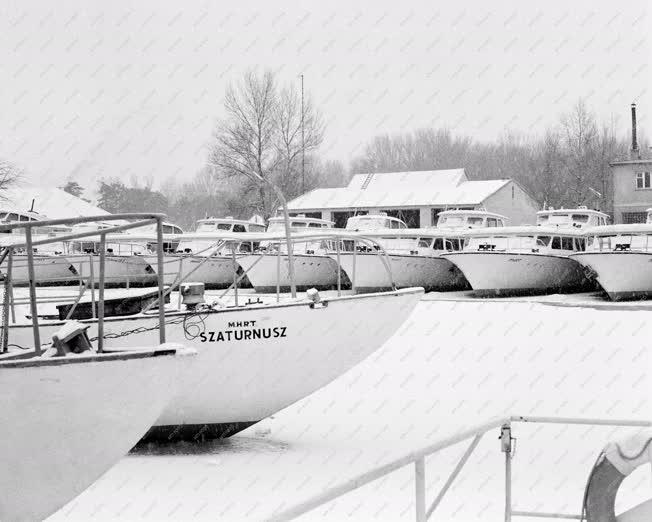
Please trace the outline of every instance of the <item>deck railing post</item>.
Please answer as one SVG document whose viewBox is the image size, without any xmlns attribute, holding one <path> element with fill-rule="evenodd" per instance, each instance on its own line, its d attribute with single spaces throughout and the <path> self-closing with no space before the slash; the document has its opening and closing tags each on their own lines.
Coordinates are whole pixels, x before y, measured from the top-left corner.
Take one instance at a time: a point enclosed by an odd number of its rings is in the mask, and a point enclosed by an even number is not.
<svg viewBox="0 0 652 522">
<path fill-rule="evenodd" d="M 8 337 L 9 329 L 8 325 L 9 321 L 9 311 L 11 300 L 11 288 L 13 249 L 8 249 L 7 266 L 4 283 L 3 307 L 2 314 L 2 337 L 0 347 L 1 345 L 2 354 L 8 352 Z"/>
<path fill-rule="evenodd" d="M 105 274 L 106 248 L 106 233 L 100 233 L 99 254 L 99 278 L 98 301 L 98 353 L 102 353 L 104 345 L 104 314 L 105 310 L 104 303 Z"/>
<path fill-rule="evenodd" d="M 351 280 L 352 292 L 354 294 L 356 293 L 355 289 L 356 271 L 356 258 L 357 242 L 354 238 L 353 242 L 353 246 L 352 267 L 352 276 Z"/>
<path fill-rule="evenodd" d="M 338 238 L 336 241 L 337 270 L 337 293 L 338 297 L 341 296 L 341 270 L 340 247 L 340 241 Z"/>
<path fill-rule="evenodd" d="M 15 303 L 13 289 L 13 256 L 14 254 L 13 249 L 10 249 L 8 256 L 9 256 L 7 261 L 10 268 L 11 266 L 11 272 L 8 271 L 11 276 L 9 282 L 10 306 L 11 320 L 12 324 L 16 324 Z"/>
<path fill-rule="evenodd" d="M 163 218 L 159 216 L 156 220 L 157 238 L 157 272 L 158 294 L 159 328 L 159 340 L 160 344 L 164 344 L 166 341 L 165 328 L 165 301 L 164 278 L 164 263 L 163 240 Z"/>
<path fill-rule="evenodd" d="M 426 522 L 425 488 L 425 458 L 422 456 L 415 461 L 415 500 L 416 522 Z"/>
<path fill-rule="evenodd" d="M 277 267 L 276 288 L 276 298 L 277 304 L 280 300 L 280 249 L 281 245 L 279 241 L 277 252 Z"/>
<path fill-rule="evenodd" d="M 38 320 L 38 314 L 36 297 L 34 261 L 32 239 L 32 231 L 31 227 L 26 227 L 25 233 L 28 267 L 29 288 L 30 302 L 30 312 L 32 317 L 33 337 L 35 345 L 35 353 L 38 357 L 41 353 L 40 334 Z"/>
<path fill-rule="evenodd" d="M 237 270 L 236 251 L 235 253 L 236 245 L 234 241 L 231 248 L 232 252 L 232 257 L 233 277 L 233 281 L 235 305 L 237 308 L 238 304 L 238 277 Z"/>
<path fill-rule="evenodd" d="M 96 307 L 95 291 L 94 272 L 94 262 L 93 255 L 89 253 L 89 275 L 91 295 L 91 306 L 92 318 L 95 319 L 97 314 Z"/>
<path fill-rule="evenodd" d="M 512 497 L 511 470 L 512 448 L 511 423 L 502 424 L 500 437 L 501 445 L 501 451 L 505 453 L 505 516 L 504 518 L 505 522 L 511 522 L 512 516 Z"/>
</svg>

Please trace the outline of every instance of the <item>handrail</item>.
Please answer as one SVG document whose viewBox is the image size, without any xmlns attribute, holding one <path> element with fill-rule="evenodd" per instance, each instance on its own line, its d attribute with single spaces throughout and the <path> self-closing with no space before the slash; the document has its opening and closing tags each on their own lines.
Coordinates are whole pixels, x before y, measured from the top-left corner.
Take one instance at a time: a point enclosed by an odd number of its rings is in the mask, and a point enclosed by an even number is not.
<svg viewBox="0 0 652 522">
<path fill-rule="evenodd" d="M 581 515 L 527 511 L 513 509 L 511 495 L 511 461 L 513 454 L 511 427 L 513 423 L 526 423 L 628 427 L 652 427 L 652 421 L 640 420 L 557 417 L 511 415 L 493 418 L 435 442 L 356 476 L 309 498 L 291 507 L 274 514 L 265 520 L 276 522 L 292 520 L 320 506 L 389 474 L 410 464 L 415 464 L 416 522 L 425 522 L 432 514 L 448 490 L 484 434 L 493 429 L 500 428 L 501 449 L 505 454 L 505 521 L 510 522 L 513 516 L 552 518 L 581 519 Z M 425 508 L 425 457 L 472 438 L 473 439 L 429 509 Z"/>
</svg>

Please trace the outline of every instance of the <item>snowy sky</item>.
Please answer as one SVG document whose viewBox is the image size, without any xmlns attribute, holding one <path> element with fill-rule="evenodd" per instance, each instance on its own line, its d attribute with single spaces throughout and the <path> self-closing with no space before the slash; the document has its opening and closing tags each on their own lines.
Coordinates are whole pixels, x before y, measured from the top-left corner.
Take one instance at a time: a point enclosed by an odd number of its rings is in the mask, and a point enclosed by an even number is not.
<svg viewBox="0 0 652 522">
<path fill-rule="evenodd" d="M 190 179 L 202 165 L 215 119 L 220 115 L 224 87 L 251 66 L 274 68 L 282 82 L 298 82 L 301 72 L 328 124 L 323 156 L 348 162 L 377 133 L 403 131 L 425 126 L 442 126 L 489 141 L 509 129 L 538 134 L 582 95 L 601 118 L 617 117 L 624 133 L 628 129 L 629 103 L 639 102 L 639 124 L 644 131 L 652 113 L 650 60 L 651 18 L 644 1 L 572 2 L 552 0 L 538 7 L 528 2 L 323 2 L 212 2 L 116 1 L 48 2 L 2 2 L 0 10 L 0 156 L 17 162 L 35 179 L 57 183 L 71 176 L 87 186 L 102 176 L 139 177 Z"/>
</svg>

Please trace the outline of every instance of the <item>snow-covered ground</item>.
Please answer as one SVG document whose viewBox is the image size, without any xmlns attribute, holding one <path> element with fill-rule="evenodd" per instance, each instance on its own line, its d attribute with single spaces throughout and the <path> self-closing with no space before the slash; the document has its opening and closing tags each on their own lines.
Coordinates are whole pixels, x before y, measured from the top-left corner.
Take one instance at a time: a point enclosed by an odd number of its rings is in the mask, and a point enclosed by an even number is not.
<svg viewBox="0 0 652 522">
<path fill-rule="evenodd" d="M 470 300 L 462 295 L 445 297 L 429 293 L 398 333 L 377 353 L 327 387 L 231 439 L 199 445 L 145 446 L 134 451 L 77 499 L 53 516 L 51 520 L 260 520 L 358 474 L 491 417 L 508 414 L 640 419 L 652 419 L 652 376 L 649 351 L 652 328 L 649 306 L 628 309 L 581 306 L 580 297 L 559 296 L 529 300 Z M 513 470 L 513 496 L 515 509 L 579 513 L 586 476 L 602 446 L 616 436 L 633 432 L 628 429 L 515 424 L 513 434 L 517 439 Z M 439 521 L 502 521 L 504 501 L 504 457 L 499 447 L 498 430 L 487 433 L 433 517 Z M 410 466 L 304 515 L 300 520 L 414 520 L 414 467 Z M 432 501 L 466 447 L 466 442 L 426 459 L 427 503 Z M 623 483 L 619 510 L 651 496 L 649 469 L 640 469 Z"/>
</svg>

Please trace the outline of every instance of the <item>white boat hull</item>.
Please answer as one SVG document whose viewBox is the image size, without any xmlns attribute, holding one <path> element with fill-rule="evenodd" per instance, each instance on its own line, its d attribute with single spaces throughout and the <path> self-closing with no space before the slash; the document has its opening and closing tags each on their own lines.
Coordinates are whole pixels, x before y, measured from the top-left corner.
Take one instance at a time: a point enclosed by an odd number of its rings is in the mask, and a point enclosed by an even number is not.
<svg viewBox="0 0 652 522">
<path fill-rule="evenodd" d="M 34 271 L 36 284 L 42 285 L 69 284 L 77 283 L 79 280 L 75 267 L 65 257 L 53 255 L 54 256 L 44 256 L 34 255 Z M 29 284 L 29 280 L 27 255 L 14 255 L 12 263 L 12 284 L 19 286 L 23 286 Z M 7 269 L 7 260 L 5 260 L 0 268 L 0 273 L 4 273 Z"/>
<path fill-rule="evenodd" d="M 426 290 L 444 291 L 459 290 L 468 288 L 468 284 L 460 270 L 446 258 L 438 256 L 421 256 L 390 254 L 384 259 L 389 261 L 393 281 L 397 288 L 422 287 Z M 340 254 L 340 264 L 357 292 L 362 293 L 386 290 L 393 288 L 382 255 L 370 253 L 355 253 L 355 274 L 353 269 L 354 265 L 353 253 Z M 332 259 L 337 260 L 337 255 L 331 255 Z"/>
<path fill-rule="evenodd" d="M 584 266 L 590 268 L 596 275 L 598 283 L 607 293 L 612 300 L 643 299 L 652 298 L 652 253 L 640 252 L 628 252 L 587 252 L 571 256 Z"/>
<path fill-rule="evenodd" d="M 559 293 L 577 291 L 585 288 L 587 283 L 581 264 L 567 257 L 544 254 L 534 254 L 491 252 L 459 252 L 444 255 L 462 271 L 474 291 L 474 295 L 483 296 Z"/>
<path fill-rule="evenodd" d="M 272 293 L 277 291 L 277 280 L 279 283 L 281 292 L 289 292 L 290 284 L 288 269 L 289 261 L 286 255 L 278 256 L 274 254 L 259 254 L 239 257 L 238 262 L 246 274 L 251 284 L 258 293 Z M 336 262 L 327 255 L 311 254 L 297 254 L 293 255 L 294 265 L 295 285 L 300 292 L 314 287 L 319 290 L 332 289 L 336 288 L 339 268 Z"/>
<path fill-rule="evenodd" d="M 170 285 L 178 281 L 180 271 L 184 282 L 202 282 L 208 288 L 228 288 L 234 283 L 234 266 L 232 257 L 220 256 L 205 257 L 188 255 L 182 256 L 164 255 L 164 284 Z M 157 274 L 158 266 L 157 256 L 153 255 L 143 256 Z M 240 266 L 236 262 L 235 272 L 241 272 Z M 238 284 L 239 287 L 248 286 L 244 280 Z"/>
<path fill-rule="evenodd" d="M 123 256 L 107 255 L 105 258 L 105 286 L 122 286 L 155 284 L 157 280 L 155 271 L 150 265 L 145 257 L 140 255 L 128 256 Z M 93 276 L 96 287 L 99 283 L 99 256 L 95 255 L 91 256 L 87 255 L 74 255 L 66 257 L 75 268 L 82 280 L 87 281 L 91 276 L 91 261 L 93 266 Z"/>
<path fill-rule="evenodd" d="M 84 490 L 123 457 L 160 415 L 177 388 L 176 382 L 180 374 L 180 361 L 173 356 L 177 347 L 164 345 L 156 350 L 144 350 L 139 354 L 109 354 L 28 360 L 0 363 L 0 410 L 3 418 L 2 441 L 0 448 L 0 519 L 8 521 L 40 520 L 50 515 Z"/>
<path fill-rule="evenodd" d="M 229 436 L 307 396 L 343 374 L 380 347 L 403 323 L 417 304 L 423 293 L 423 289 L 408 289 L 395 292 L 328 298 L 322 308 L 304 300 L 281 304 L 257 305 L 234 309 L 224 308 L 201 314 L 169 313 L 166 323 L 167 339 L 196 349 L 199 355 L 191 361 L 192 370 L 181 381 L 181 391 L 156 423 L 157 427 L 149 433 L 149 438 L 176 439 L 211 438 Z M 105 319 L 105 332 L 115 334 L 129 330 L 151 329 L 115 340 L 107 339 L 107 345 L 117 342 L 122 346 L 138 345 L 150 341 L 158 335 L 156 314 L 147 317 L 139 316 Z M 15 344 L 22 337 L 24 342 L 32 334 L 29 325 L 12 327 L 11 336 Z M 55 329 L 54 325 L 42 324 L 42 339 Z M 94 336 L 96 327 L 92 324 L 90 335 Z"/>
</svg>

